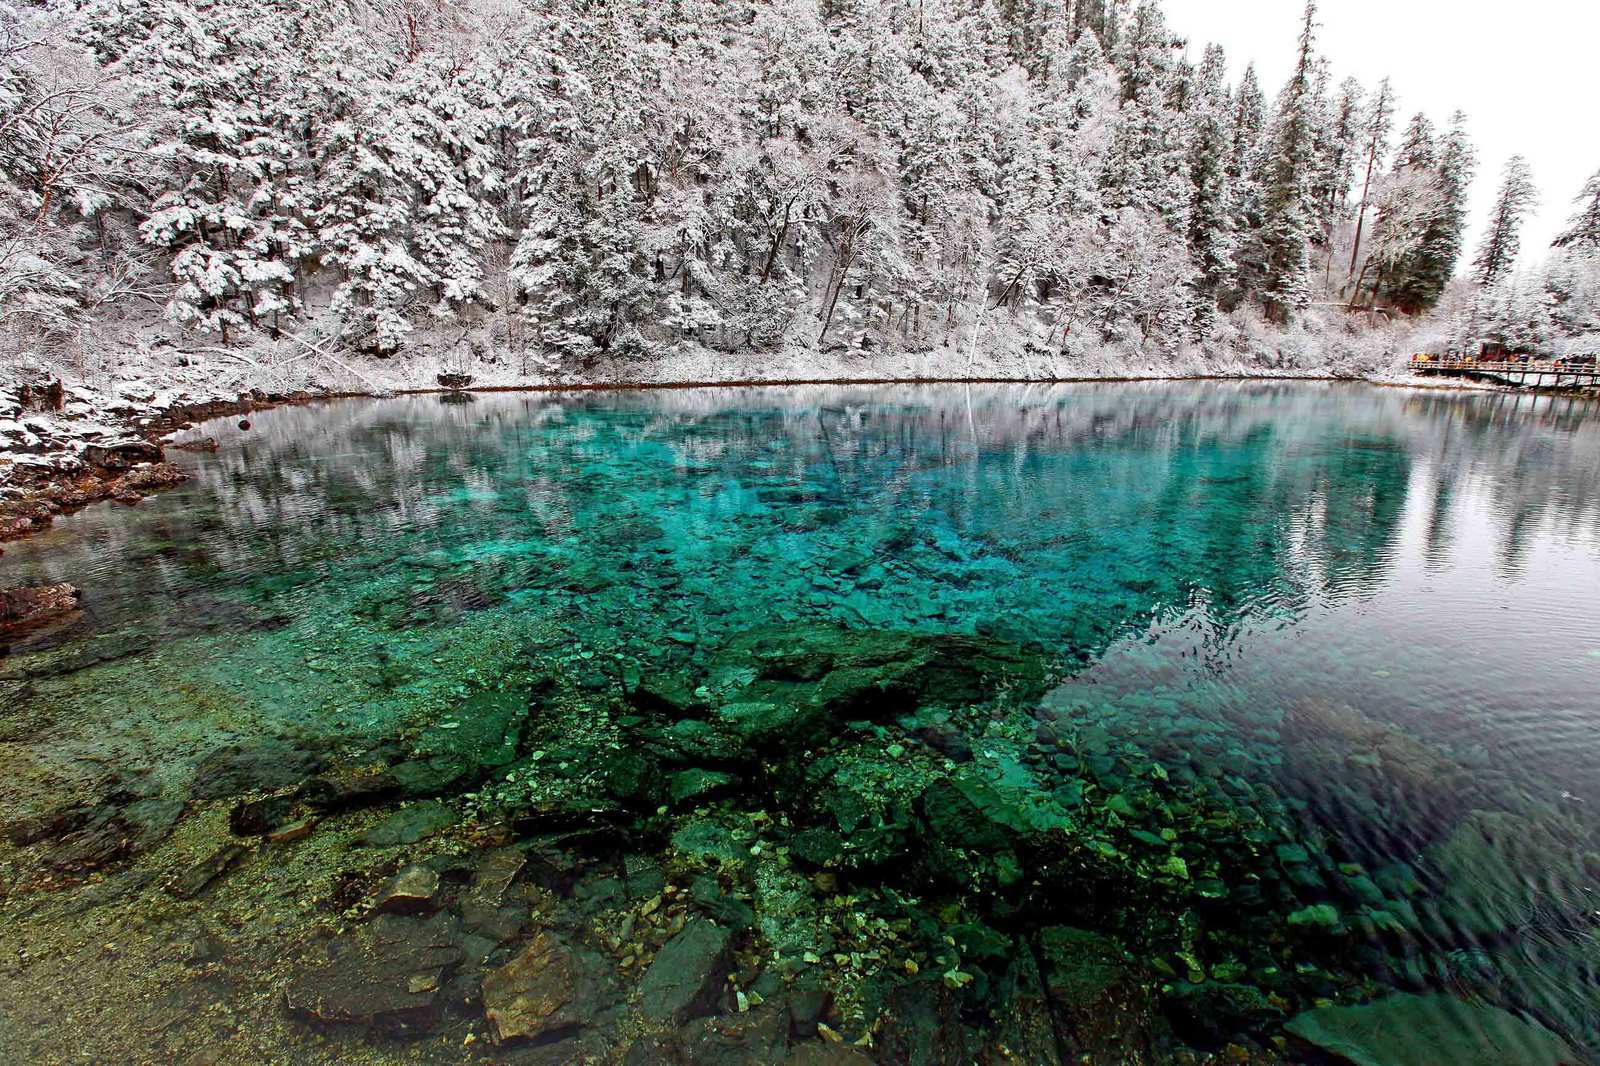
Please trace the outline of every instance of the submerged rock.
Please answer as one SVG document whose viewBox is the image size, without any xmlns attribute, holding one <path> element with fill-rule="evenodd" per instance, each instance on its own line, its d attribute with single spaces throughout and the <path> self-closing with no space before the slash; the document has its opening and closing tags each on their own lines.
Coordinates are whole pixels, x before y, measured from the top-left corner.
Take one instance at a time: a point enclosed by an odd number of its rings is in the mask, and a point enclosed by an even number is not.
<svg viewBox="0 0 1600 1066">
<path fill-rule="evenodd" d="M 298 784 L 321 771 L 327 764 L 326 758 L 318 751 L 289 741 L 270 739 L 243 744 L 230 744 L 214 750 L 198 763 L 190 791 L 191 797 L 198 799 L 219 799 L 253 791 L 271 791 Z"/>
<path fill-rule="evenodd" d="M 349 1023 L 401 1031 L 423 1031 L 438 1017 L 446 975 L 461 963 L 465 954 L 458 942 L 456 920 L 446 913 L 426 919 L 384 915 L 328 943 L 328 960 L 293 977 L 285 991 L 286 1004 L 294 1014 L 323 1021 Z"/>
<path fill-rule="evenodd" d="M 1473 942 L 1537 920 L 1540 915 L 1581 914 L 1590 908 L 1584 903 L 1590 883 L 1577 847 L 1560 842 L 1543 827 L 1514 815 L 1498 811 L 1471 810 L 1448 837 L 1425 853 L 1437 881 L 1441 898 L 1437 901 L 1438 934 L 1449 939 Z"/>
<path fill-rule="evenodd" d="M 1179 1035 L 1192 1044 L 1211 1049 L 1219 1048 L 1245 1033 L 1264 1033 L 1275 1028 L 1282 1020 L 1284 1012 L 1261 990 L 1250 985 L 1210 981 L 1202 984 L 1177 982 L 1165 1004 L 1165 1011 Z"/>
<path fill-rule="evenodd" d="M 1470 1004 L 1446 995 L 1395 994 L 1362 1006 L 1326 1007 L 1298 1014 L 1286 1027 L 1290 1034 L 1338 1062 L 1358 1066 L 1546 1066 L 1579 1066 L 1582 1060 L 1566 1043 L 1549 1031 L 1493 1006 Z"/>
<path fill-rule="evenodd" d="M 678 1024 L 696 1015 L 712 1011 L 722 980 L 729 970 L 731 937 L 729 931 L 706 919 L 696 917 L 660 949 L 640 983 L 640 1011 L 646 1018 Z"/>
<path fill-rule="evenodd" d="M 790 1014 L 779 1005 L 765 1004 L 744 1012 L 697 1019 L 683 1026 L 669 1045 L 652 1047 L 644 1042 L 636 1043 L 625 1060 L 625 1066 L 648 1063 L 670 1063 L 689 1062 L 706 1066 L 757 1066 L 785 1062 L 790 1044 Z"/>
<path fill-rule="evenodd" d="M 441 887 L 441 877 L 437 871 L 421 864 L 411 864 L 401 869 L 380 888 L 373 907 L 374 911 L 407 914 L 425 912 L 435 910 Z"/>
<path fill-rule="evenodd" d="M 483 1000 L 486 1016 L 498 1040 L 529 1039 L 579 1024 L 581 1017 L 573 1007 L 577 976 L 571 952 L 550 933 L 541 931 L 507 964 L 486 974 L 483 983 Z"/>
<path fill-rule="evenodd" d="M 375 847 L 390 847 L 417 843 L 436 835 L 456 823 L 458 816 L 451 807 L 437 801 L 424 801 L 411 804 L 389 815 L 359 837 L 361 843 Z"/>
<path fill-rule="evenodd" d="M 1055 925 L 1039 931 L 1038 944 L 1044 986 L 1059 1027 L 1069 1035 L 1077 1052 L 1091 1056 L 1094 1062 L 1146 1061 L 1154 1011 L 1150 988 L 1130 956 L 1115 940 L 1089 930 Z"/>
<path fill-rule="evenodd" d="M 95 806 L 77 805 L 13 825 L 9 834 L 15 843 L 26 844 L 47 840 L 52 841 L 44 860 L 57 870 L 74 874 L 84 874 L 129 858 L 156 845 L 169 835 L 184 812 L 183 801 L 148 798 L 126 802 L 120 800 Z"/>
<path fill-rule="evenodd" d="M 192 867 L 180 874 L 168 887 L 168 892 L 181 899 L 191 899 L 199 895 L 226 874 L 246 856 L 248 850 L 237 843 L 223 846 Z"/>
<path fill-rule="evenodd" d="M 237 836 L 267 836 L 292 820 L 295 805 L 292 796 L 273 796 L 262 799 L 240 801 L 230 810 L 229 821 L 231 831 Z"/>
<path fill-rule="evenodd" d="M 821 741 L 853 722 L 884 722 L 912 714 L 925 702 L 959 707 L 978 703 L 1007 683 L 1022 699 L 1044 687 L 1044 657 L 1029 650 L 979 638 L 812 625 L 754 629 L 738 635 L 717 650 L 710 662 L 708 682 L 690 696 L 685 683 L 674 681 L 639 688 L 631 697 L 637 709 L 680 721 L 646 731 L 663 756 L 674 762 L 703 765 L 757 758 L 761 753 Z M 713 708 L 705 722 L 689 726 L 702 704 Z"/>
</svg>

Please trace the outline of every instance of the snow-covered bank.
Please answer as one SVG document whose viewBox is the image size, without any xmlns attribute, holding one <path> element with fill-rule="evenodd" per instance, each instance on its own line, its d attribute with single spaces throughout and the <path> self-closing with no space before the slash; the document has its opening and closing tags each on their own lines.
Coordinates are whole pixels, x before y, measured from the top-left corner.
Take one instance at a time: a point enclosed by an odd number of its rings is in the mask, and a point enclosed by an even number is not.
<svg viewBox="0 0 1600 1066">
<path fill-rule="evenodd" d="M 1386 328 L 1354 330 L 1337 320 L 1319 327 L 1236 338 L 1227 351 L 1188 349 L 1170 357 L 1109 347 L 1082 356 L 1046 350 L 1000 328 L 982 338 L 921 351 L 791 348 L 774 351 L 724 351 L 687 344 L 648 361 L 614 358 L 554 366 L 495 345 L 490 335 L 419 343 L 400 359 L 358 355 L 322 341 L 263 341 L 235 348 L 181 347 L 161 340 L 105 346 L 92 358 L 64 364 L 27 356 L 0 366 L 0 539 L 27 535 L 61 513 L 107 497 L 133 503 L 141 494 L 180 480 L 180 472 L 162 462 L 161 447 L 193 421 L 334 395 L 369 395 L 435 389 L 441 373 L 467 373 L 475 389 L 548 389 L 832 382 L 1148 380 L 1186 378 L 1362 378 L 1394 376 L 1410 338 L 1405 331 Z"/>
</svg>

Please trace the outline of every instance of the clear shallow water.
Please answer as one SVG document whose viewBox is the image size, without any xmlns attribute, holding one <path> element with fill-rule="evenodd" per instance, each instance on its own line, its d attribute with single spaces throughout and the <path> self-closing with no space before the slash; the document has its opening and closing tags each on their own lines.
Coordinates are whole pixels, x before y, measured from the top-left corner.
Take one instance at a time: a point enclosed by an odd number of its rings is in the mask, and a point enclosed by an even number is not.
<svg viewBox="0 0 1600 1066">
<path fill-rule="evenodd" d="M 728 929 L 742 980 L 770 1007 L 814 985 L 828 990 L 832 1027 L 882 1061 L 960 1061 L 997 1042 L 1038 1062 L 1088 1051 L 1102 1061 L 1178 1061 L 1234 1042 L 1263 1063 L 1309 1055 L 1310 1011 L 1402 993 L 1451 996 L 1477 1013 L 1443 1015 L 1455 1030 L 1492 1029 L 1493 1005 L 1589 1054 L 1600 1048 L 1594 885 L 1600 878 L 1600 416 L 1575 401 L 1308 385 L 1166 384 L 681 391 L 349 402 L 259 414 L 248 433 L 222 427 L 218 454 L 183 457 L 195 480 L 134 510 L 94 508 L 0 558 L 0 585 L 69 580 L 86 591 L 84 617 L 17 642 L 0 662 L 5 815 L 14 824 L 78 803 L 186 800 L 176 825 L 99 864 L 61 860 L 79 827 L 16 845 L 5 945 L 56 944 L 12 971 L 1 999 L 21 1041 L 41 1041 L 87 945 L 68 933 L 85 909 L 112 930 L 140 915 L 144 948 L 104 967 L 110 987 L 161 958 L 237 1017 L 228 1044 L 321 1062 L 289 985 L 334 980 L 309 929 L 366 900 L 401 862 L 430 861 L 446 875 L 436 906 L 475 940 L 446 973 L 467 981 L 517 956 L 545 913 L 606 987 L 592 1014 L 526 1044 L 621 1059 L 638 1022 L 681 1043 L 699 1019 L 655 1018 L 632 997 L 680 918 Z M 214 781 L 217 749 L 269 738 L 314 770 L 450 763 L 426 785 L 339 806 L 312 802 L 292 773 Z M 194 898 L 173 903 L 163 881 L 229 842 L 228 811 L 271 786 L 322 821 L 307 840 L 263 844 Z M 464 904 L 489 845 L 568 856 L 512 930 L 485 934 Z M 405 800 L 444 807 L 455 825 L 412 842 L 374 846 L 356 839 Z M 429 1035 L 495 1033 L 479 993 L 425 991 Z M 110 1024 L 130 1062 L 195 1036 L 190 1018 L 134 1011 L 137 1036 Z M 389 1015 L 336 1029 L 335 1044 L 400 1059 L 429 1059 L 432 1042 L 397 1041 Z M 171 960 L 195 930 L 227 941 L 214 965 Z M 127 1012 L 114 990 L 89 980 L 80 1009 L 110 1021 Z M 744 1016 L 728 989 L 688 1013 Z M 682 894 L 633 891 L 644 867 Z"/>
</svg>

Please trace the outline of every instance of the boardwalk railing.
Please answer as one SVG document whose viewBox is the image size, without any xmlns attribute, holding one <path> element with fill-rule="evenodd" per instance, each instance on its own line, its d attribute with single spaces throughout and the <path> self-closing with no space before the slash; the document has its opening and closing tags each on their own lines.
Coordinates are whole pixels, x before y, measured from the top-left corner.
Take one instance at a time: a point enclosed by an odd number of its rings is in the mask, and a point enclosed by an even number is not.
<svg viewBox="0 0 1600 1066">
<path fill-rule="evenodd" d="M 1459 376 L 1478 375 L 1493 377 L 1513 384 L 1570 388 L 1600 388 L 1600 367 L 1589 361 L 1498 359 L 1451 355 L 1418 354 L 1411 357 L 1409 367 L 1415 373 Z"/>
</svg>

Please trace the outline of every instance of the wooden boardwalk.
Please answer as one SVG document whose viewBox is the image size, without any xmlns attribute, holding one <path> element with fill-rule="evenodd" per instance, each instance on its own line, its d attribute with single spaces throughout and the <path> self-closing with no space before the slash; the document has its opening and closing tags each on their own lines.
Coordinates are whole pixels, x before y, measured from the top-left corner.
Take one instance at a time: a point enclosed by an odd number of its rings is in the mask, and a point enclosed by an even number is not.
<svg viewBox="0 0 1600 1066">
<path fill-rule="evenodd" d="M 1460 356 L 1413 355 L 1409 364 L 1411 371 L 1421 375 L 1471 377 L 1536 388 L 1589 389 L 1600 390 L 1600 367 L 1594 364 L 1578 365 L 1554 361 L 1502 360 Z"/>
</svg>

